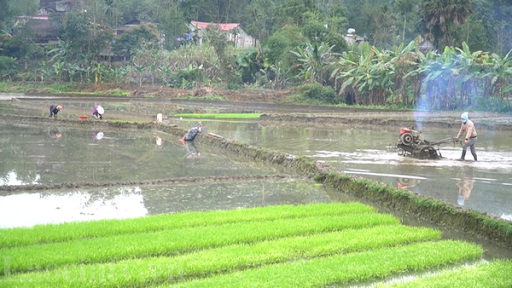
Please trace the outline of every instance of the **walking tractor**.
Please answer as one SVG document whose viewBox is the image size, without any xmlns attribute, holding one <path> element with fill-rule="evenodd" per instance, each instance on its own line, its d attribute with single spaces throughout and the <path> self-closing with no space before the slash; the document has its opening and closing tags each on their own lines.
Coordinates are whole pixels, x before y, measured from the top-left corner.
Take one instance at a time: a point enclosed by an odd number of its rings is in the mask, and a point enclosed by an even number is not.
<svg viewBox="0 0 512 288">
<path fill-rule="evenodd" d="M 429 141 L 422 138 L 422 134 L 420 130 L 415 130 L 413 126 L 410 128 L 401 128 L 400 130 L 398 142 L 396 145 L 397 150 L 399 155 L 405 156 L 409 156 L 420 159 L 441 159 L 442 157 L 438 147 L 442 144 L 459 142 L 459 139 L 450 137 L 437 141 Z"/>
</svg>

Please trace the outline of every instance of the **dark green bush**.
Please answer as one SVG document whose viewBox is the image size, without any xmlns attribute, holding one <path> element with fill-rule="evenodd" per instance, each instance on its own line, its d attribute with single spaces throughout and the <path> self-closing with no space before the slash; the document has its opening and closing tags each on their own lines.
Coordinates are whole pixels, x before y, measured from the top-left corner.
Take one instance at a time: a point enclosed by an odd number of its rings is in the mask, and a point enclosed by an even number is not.
<svg viewBox="0 0 512 288">
<path fill-rule="evenodd" d="M 332 87 L 328 86 L 324 86 L 318 83 L 310 83 L 302 85 L 298 88 L 299 94 L 305 98 L 319 101 L 326 104 L 338 104 L 343 103 L 343 99 L 334 91 Z"/>
<path fill-rule="evenodd" d="M 478 97 L 477 99 L 476 97 L 476 104 L 477 102 L 475 109 L 479 111 L 501 112 L 511 112 L 512 110 L 511 102 L 502 99 L 497 97 L 493 97 L 489 98 Z"/>
<path fill-rule="evenodd" d="M 17 68 L 16 59 L 11 57 L 4 56 L 0 56 L 0 79 L 4 79 L 12 77 L 16 75 L 17 73 Z"/>
</svg>

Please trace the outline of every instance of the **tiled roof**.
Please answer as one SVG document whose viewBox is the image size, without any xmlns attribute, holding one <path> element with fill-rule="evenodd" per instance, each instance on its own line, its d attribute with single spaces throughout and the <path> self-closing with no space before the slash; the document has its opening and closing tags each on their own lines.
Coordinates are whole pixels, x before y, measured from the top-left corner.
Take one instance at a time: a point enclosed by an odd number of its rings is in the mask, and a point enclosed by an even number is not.
<svg viewBox="0 0 512 288">
<path fill-rule="evenodd" d="M 239 26 L 239 23 L 224 23 L 226 24 L 218 23 L 211 23 L 205 22 L 191 21 L 191 24 L 199 29 L 205 29 L 209 26 L 211 25 L 217 27 L 222 31 L 229 31 Z"/>
</svg>

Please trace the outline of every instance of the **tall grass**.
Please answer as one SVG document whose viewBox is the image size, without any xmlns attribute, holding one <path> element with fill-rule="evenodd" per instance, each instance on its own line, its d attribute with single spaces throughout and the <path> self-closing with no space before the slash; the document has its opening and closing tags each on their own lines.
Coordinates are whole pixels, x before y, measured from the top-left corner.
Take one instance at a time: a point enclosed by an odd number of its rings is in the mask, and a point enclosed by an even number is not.
<svg viewBox="0 0 512 288">
<path fill-rule="evenodd" d="M 71 222 L 59 224 L 39 225 L 29 228 L 20 228 L 0 229 L 0 248 L 19 246 L 41 243 L 69 241 L 79 239 L 97 237 L 103 237 L 133 233 L 151 232 L 189 227 L 212 225 L 218 225 L 232 223 L 267 221 L 272 220 L 313 216 L 340 215 L 358 213 L 375 213 L 374 208 L 358 203 L 337 203 L 327 204 L 300 205 L 296 206 L 286 205 L 233 210 L 202 212 L 190 212 L 174 214 L 166 214 L 130 219 L 120 220 L 116 219 L 85 222 Z"/>
<path fill-rule="evenodd" d="M 495 261 L 490 263 L 482 263 L 478 265 L 467 267 L 461 269 L 445 271 L 443 273 L 414 279 L 410 281 L 376 285 L 380 288 L 400 288 L 404 287 L 425 288 L 435 287 L 438 288 L 465 288 L 469 287 L 490 288 L 508 288 L 512 287 L 512 261 Z"/>
<path fill-rule="evenodd" d="M 211 277 L 178 284 L 174 286 L 167 284 L 158 287 L 203 287 L 207 288 L 216 287 L 278 287 L 282 288 L 291 287 L 324 287 L 329 284 L 345 284 L 349 282 L 389 276 L 395 273 L 406 271 L 416 271 L 480 257 L 483 252 L 482 248 L 474 244 L 455 241 L 442 241 L 438 242 L 426 242 L 396 247 L 328 257 L 266 266 L 260 268 L 221 275 Z"/>
<path fill-rule="evenodd" d="M 41 245 L 33 245 L 0 250 L 0 267 L 7 267 L 0 271 L 0 276 L 9 271 L 13 272 L 22 271 L 28 271 L 35 268 L 77 263 L 84 264 L 113 261 L 125 259 L 165 255 L 175 255 L 202 249 L 226 246 L 236 244 L 249 243 L 286 237 L 310 234 L 354 228 L 370 227 L 378 225 L 399 225 L 399 220 L 391 215 L 373 214 L 358 214 L 342 216 L 326 216 L 258 222 L 246 222 L 216 226 L 212 226 L 167 230 L 151 233 L 122 235 Z"/>
<path fill-rule="evenodd" d="M 260 242 L 253 245 L 237 245 L 200 251 L 175 257 L 164 257 L 127 260 L 114 263 L 91 265 L 76 265 L 49 271 L 15 275 L 10 277 L 5 281 L 0 281 L 0 287 L 9 287 L 14 284 L 24 283 L 24 287 L 34 287 L 49 286 L 86 288 L 97 287 L 142 287 L 149 283 L 171 282 L 218 273 L 251 268 L 269 264 L 357 251 L 428 240 L 435 240 L 440 238 L 441 232 L 425 228 L 415 228 L 399 225 L 395 226 L 380 226 L 372 228 L 359 230 L 350 229 L 340 232 L 326 233 Z"/>
</svg>

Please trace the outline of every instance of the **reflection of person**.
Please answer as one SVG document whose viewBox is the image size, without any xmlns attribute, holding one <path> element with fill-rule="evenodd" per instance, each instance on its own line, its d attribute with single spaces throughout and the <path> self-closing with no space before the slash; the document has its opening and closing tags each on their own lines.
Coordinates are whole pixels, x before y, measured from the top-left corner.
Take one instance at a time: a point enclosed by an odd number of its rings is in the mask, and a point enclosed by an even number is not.
<svg viewBox="0 0 512 288">
<path fill-rule="evenodd" d="M 468 119 L 468 112 L 464 112 L 461 116 L 461 120 L 462 122 L 461 127 L 456 137 L 457 139 L 465 133 L 465 137 L 462 154 L 460 159 L 461 161 L 465 160 L 465 157 L 468 146 L 476 162 L 477 160 L 477 156 L 475 146 L 477 139 L 477 134 L 476 130 L 472 121 Z"/>
<path fill-rule="evenodd" d="M 187 141 L 193 141 L 198 134 L 199 133 L 201 133 L 203 125 L 198 123 L 185 134 L 183 138 L 180 139 L 181 142 L 184 143 Z"/>
<path fill-rule="evenodd" d="M 50 113 L 49 117 L 51 117 L 53 119 L 57 116 L 58 112 L 62 110 L 62 106 L 61 105 L 51 104 L 49 108 Z"/>
<path fill-rule="evenodd" d="M 457 203 L 461 206 L 463 206 L 466 199 L 468 199 L 473 188 L 473 185 L 474 181 L 472 177 L 472 170 L 468 170 L 468 171 L 465 170 L 460 180 L 458 181 L 457 186 L 459 187 L 459 191 Z"/>
<path fill-rule="evenodd" d="M 186 142 L 185 143 L 185 147 L 187 151 L 187 155 L 186 158 L 189 159 L 197 158 L 201 155 L 200 154 L 197 149 L 194 143 L 195 142 L 188 141 Z"/>
<path fill-rule="evenodd" d="M 62 134 L 58 128 L 50 127 L 48 129 L 48 136 L 53 139 L 57 139 L 61 138 Z"/>
<path fill-rule="evenodd" d="M 156 145 L 160 147 L 163 145 L 163 141 L 162 138 L 161 138 L 158 136 L 156 136 Z"/>
<path fill-rule="evenodd" d="M 93 113 L 92 115 L 97 119 L 103 120 L 101 119 L 103 119 L 104 109 L 101 105 L 96 105 L 94 108 Z"/>
<path fill-rule="evenodd" d="M 94 139 L 99 141 L 100 140 L 104 137 L 104 133 L 100 131 L 101 132 L 97 132 L 93 131 L 93 135 Z"/>
</svg>

